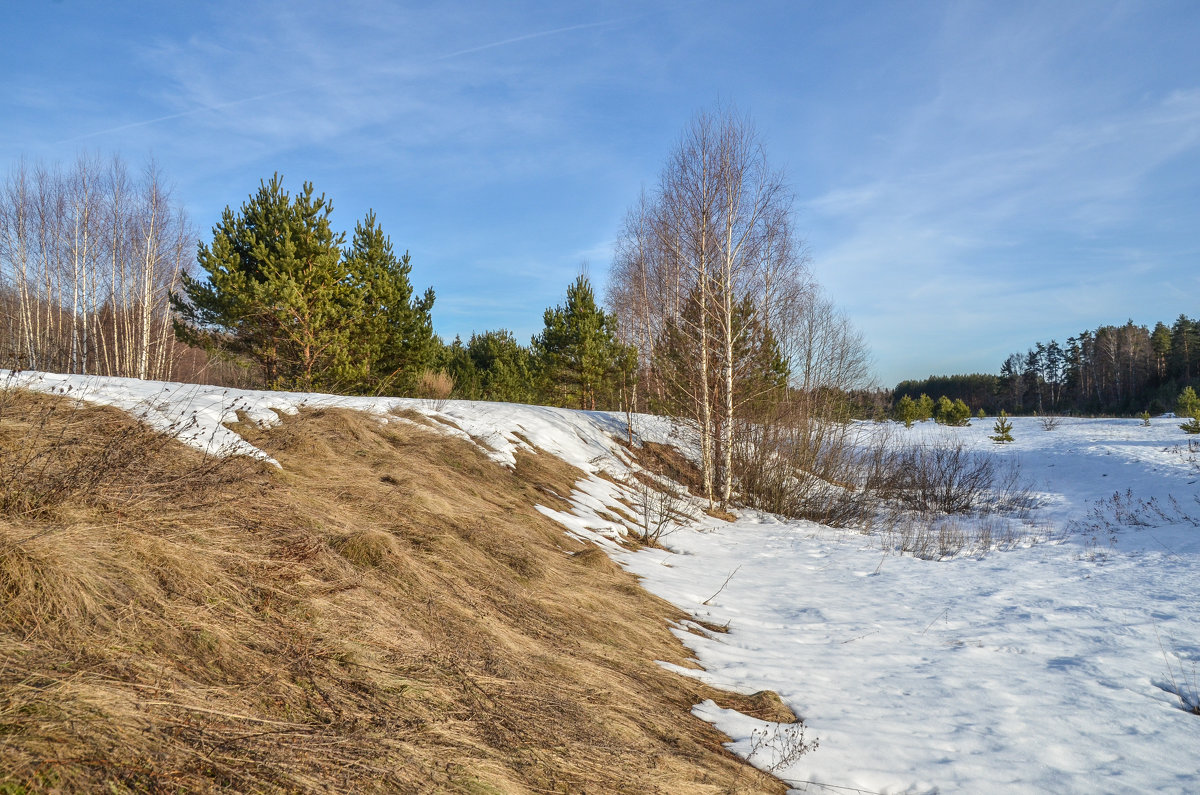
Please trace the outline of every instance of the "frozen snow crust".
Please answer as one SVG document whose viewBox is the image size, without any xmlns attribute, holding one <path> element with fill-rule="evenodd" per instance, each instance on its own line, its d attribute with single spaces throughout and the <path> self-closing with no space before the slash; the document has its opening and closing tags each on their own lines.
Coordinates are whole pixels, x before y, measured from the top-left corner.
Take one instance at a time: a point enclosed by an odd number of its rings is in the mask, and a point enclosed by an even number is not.
<svg viewBox="0 0 1200 795">
<path fill-rule="evenodd" d="M 696 653 L 704 671 L 678 671 L 739 692 L 775 689 L 820 741 L 819 748 L 775 772 L 801 792 L 947 793 L 1200 792 L 1200 716 L 1185 713 L 1174 691 L 1195 692 L 1200 676 L 1200 530 L 1187 519 L 1200 517 L 1200 470 L 1176 421 L 1157 418 L 1149 428 L 1132 419 L 1066 420 L 1054 431 L 1043 431 L 1035 419 L 1015 418 L 1012 445 L 991 444 L 991 419 L 950 430 L 927 423 L 896 434 L 914 440 L 947 433 L 988 454 L 1016 458 L 1042 500 L 1035 518 L 1056 540 L 976 557 L 929 561 L 883 553 L 877 537 L 745 511 L 733 523 L 708 518 L 662 539 L 668 548 L 632 552 L 615 542 L 628 529 L 610 518 L 627 490 L 603 476 L 625 481 L 634 465 L 613 436 L 625 434 L 624 415 L 501 404 L 451 401 L 437 409 L 422 401 L 237 390 L 137 380 L 0 372 L 0 385 L 11 383 L 121 408 L 203 450 L 268 457 L 222 424 L 241 417 L 267 425 L 303 407 L 341 407 L 372 412 L 383 421 L 407 421 L 390 412 L 398 407 L 437 417 L 447 433 L 469 438 L 501 465 L 513 466 L 515 450 L 536 447 L 587 472 L 570 497 L 572 512 L 541 508 L 573 534 L 599 543 L 649 589 L 726 634 L 678 627 L 675 632 Z M 774 764 L 770 753 L 751 736 L 776 727 L 706 702 L 693 711 L 733 737 L 732 748 L 763 768 Z M 1174 497 L 1185 513 L 1100 511 L 1106 522 L 1079 522 L 1114 491 L 1166 507 Z M 688 437 L 659 418 L 638 416 L 634 428 L 644 440 L 680 442 Z"/>
</svg>

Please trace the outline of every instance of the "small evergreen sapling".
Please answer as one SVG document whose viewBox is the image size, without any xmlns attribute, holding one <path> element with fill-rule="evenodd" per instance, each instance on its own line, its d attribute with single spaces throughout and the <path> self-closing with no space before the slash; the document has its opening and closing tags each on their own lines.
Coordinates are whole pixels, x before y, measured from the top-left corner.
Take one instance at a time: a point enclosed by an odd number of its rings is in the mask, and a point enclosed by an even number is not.
<svg viewBox="0 0 1200 795">
<path fill-rule="evenodd" d="M 1179 417 L 1195 417 L 1200 411 L 1200 397 L 1198 397 L 1193 387 L 1187 386 L 1181 392 L 1177 400 L 1176 412 Z"/>
<path fill-rule="evenodd" d="M 937 406 L 936 421 L 941 424 L 956 427 L 968 426 L 971 413 L 969 408 L 960 398 L 952 402 L 944 394 L 939 400 Z"/>
<path fill-rule="evenodd" d="M 1144 411 L 1138 416 L 1142 421 L 1142 425 L 1149 427 L 1151 424 L 1151 417 L 1148 411 Z"/>
<path fill-rule="evenodd" d="M 933 418 L 935 410 L 935 404 L 932 398 L 923 392 L 916 403 L 917 409 L 917 419 L 923 422 Z"/>
<path fill-rule="evenodd" d="M 994 425 L 994 434 L 990 438 L 999 444 L 1015 441 L 1011 435 L 1012 425 L 1008 420 L 1008 414 L 1002 409 Z"/>
<path fill-rule="evenodd" d="M 899 401 L 895 409 L 895 417 L 898 421 L 903 422 L 906 428 L 911 428 L 913 423 L 918 417 L 919 410 L 915 401 L 908 395 L 903 395 Z"/>
</svg>

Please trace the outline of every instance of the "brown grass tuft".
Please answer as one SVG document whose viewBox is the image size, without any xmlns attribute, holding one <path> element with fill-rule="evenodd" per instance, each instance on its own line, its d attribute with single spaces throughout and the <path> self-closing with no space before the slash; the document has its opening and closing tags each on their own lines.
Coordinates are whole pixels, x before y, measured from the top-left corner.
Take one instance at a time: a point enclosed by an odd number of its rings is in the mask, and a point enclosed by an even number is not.
<svg viewBox="0 0 1200 795">
<path fill-rule="evenodd" d="M 549 455 L 520 455 L 515 473 L 494 465 L 470 445 L 421 428 L 343 411 L 305 412 L 270 430 L 241 429 L 283 464 L 282 472 L 244 460 L 217 462 L 149 433 L 118 412 L 76 408 L 49 398 L 20 397 L 23 412 L 0 413 L 2 455 L 22 455 L 14 440 L 46 449 L 47 471 L 78 471 L 75 454 L 53 440 L 72 438 L 75 450 L 102 451 L 114 436 L 140 440 L 119 455 L 92 456 L 103 471 L 86 489 L 65 488 L 36 511 L 16 499 L 0 516 L 0 792 L 584 792 L 783 792 L 777 782 L 760 780 L 722 748 L 722 736 L 688 713 L 693 703 L 723 695 L 663 670 L 654 660 L 691 664 L 667 626 L 684 616 L 644 591 L 600 551 L 572 540 L 531 506 L 568 491 L 581 473 Z M 54 408 L 33 440 L 30 416 Z"/>
<path fill-rule="evenodd" d="M 394 535 L 383 531 L 368 528 L 354 531 L 343 537 L 332 540 L 332 545 L 337 552 L 358 568 L 378 568 L 384 566 L 397 559 L 401 552 L 401 544 Z"/>
<path fill-rule="evenodd" d="M 454 378 L 444 371 L 432 371 L 426 370 L 419 377 L 415 392 L 416 397 L 424 399 L 434 410 L 442 410 L 454 390 L 455 384 Z"/>
</svg>

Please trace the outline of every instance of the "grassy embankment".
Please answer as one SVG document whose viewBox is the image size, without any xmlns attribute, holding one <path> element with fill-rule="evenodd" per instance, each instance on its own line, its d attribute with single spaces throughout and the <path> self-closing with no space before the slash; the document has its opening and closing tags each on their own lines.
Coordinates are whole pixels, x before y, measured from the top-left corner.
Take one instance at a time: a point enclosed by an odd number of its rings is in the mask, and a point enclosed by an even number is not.
<svg viewBox="0 0 1200 795">
<path fill-rule="evenodd" d="M 521 455 L 516 473 L 498 467 L 469 445 L 423 428 L 341 411 L 306 412 L 270 430 L 238 429 L 282 463 L 282 470 L 243 459 L 213 459 L 146 430 L 118 410 L 72 406 L 64 399 L 11 391 L 0 393 L 0 793 L 233 791 L 514 793 L 521 792 L 782 792 L 784 788 L 729 755 L 715 730 L 688 712 L 705 697 L 768 719 L 787 719 L 777 700 L 729 695 L 662 670 L 654 660 L 694 665 L 667 625 L 685 616 L 647 593 L 598 550 L 575 541 L 532 508 L 537 503 L 557 505 L 581 473 L 549 455 Z"/>
</svg>

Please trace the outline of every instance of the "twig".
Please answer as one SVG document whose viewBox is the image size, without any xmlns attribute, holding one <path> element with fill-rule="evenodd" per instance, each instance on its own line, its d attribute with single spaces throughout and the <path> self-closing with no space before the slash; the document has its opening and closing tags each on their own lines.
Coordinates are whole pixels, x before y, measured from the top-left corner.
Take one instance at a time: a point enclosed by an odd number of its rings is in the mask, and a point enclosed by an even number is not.
<svg viewBox="0 0 1200 795">
<path fill-rule="evenodd" d="M 233 719 L 297 729 L 304 729 L 311 730 L 315 728 L 310 725 L 278 721 L 231 713 L 201 707 L 191 706 L 169 701 L 143 701 L 142 704 L 149 706 L 168 706 Z"/>
<path fill-rule="evenodd" d="M 730 574 L 725 580 L 717 591 L 717 592 L 701 603 L 704 605 L 709 605 L 713 599 L 715 599 L 724 589 L 732 578 L 741 567 L 740 563 Z"/>
<path fill-rule="evenodd" d="M 922 635 L 926 634 L 931 627 L 939 620 L 948 614 L 949 608 L 948 606 L 944 611 L 932 620 L 923 631 L 921 634 Z"/>
</svg>

